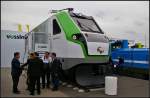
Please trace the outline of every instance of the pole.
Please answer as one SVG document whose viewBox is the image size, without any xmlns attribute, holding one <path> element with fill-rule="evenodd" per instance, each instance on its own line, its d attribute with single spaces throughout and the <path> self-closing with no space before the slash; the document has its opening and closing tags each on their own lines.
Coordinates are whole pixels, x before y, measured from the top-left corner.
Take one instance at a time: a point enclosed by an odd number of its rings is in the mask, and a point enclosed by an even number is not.
<svg viewBox="0 0 150 98">
<path fill-rule="evenodd" d="M 146 47 L 146 31 L 145 33 L 145 49 Z"/>
</svg>

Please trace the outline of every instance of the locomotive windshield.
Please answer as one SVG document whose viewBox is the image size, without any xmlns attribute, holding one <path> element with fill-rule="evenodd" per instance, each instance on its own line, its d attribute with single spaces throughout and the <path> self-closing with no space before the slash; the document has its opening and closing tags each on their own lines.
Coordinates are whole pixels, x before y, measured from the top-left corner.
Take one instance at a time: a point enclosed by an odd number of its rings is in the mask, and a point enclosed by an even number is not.
<svg viewBox="0 0 150 98">
<path fill-rule="evenodd" d="M 72 15 L 71 15 L 73 19 L 78 25 L 82 31 L 84 31 L 96 33 L 102 33 L 103 34 L 102 30 L 99 28 L 97 24 L 92 17 L 86 16 L 88 17 L 84 16 L 80 16 L 76 14 Z"/>
</svg>

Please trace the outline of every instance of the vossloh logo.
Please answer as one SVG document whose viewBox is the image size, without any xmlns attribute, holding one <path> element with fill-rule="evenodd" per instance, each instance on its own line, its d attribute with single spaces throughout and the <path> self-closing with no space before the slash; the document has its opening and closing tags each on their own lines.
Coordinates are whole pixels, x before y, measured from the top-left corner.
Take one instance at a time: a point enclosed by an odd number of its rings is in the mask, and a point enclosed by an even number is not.
<svg viewBox="0 0 150 98">
<path fill-rule="evenodd" d="M 9 39 L 26 39 L 27 37 L 28 36 L 24 36 L 20 34 L 18 35 L 14 35 L 8 34 L 5 36 Z"/>
</svg>

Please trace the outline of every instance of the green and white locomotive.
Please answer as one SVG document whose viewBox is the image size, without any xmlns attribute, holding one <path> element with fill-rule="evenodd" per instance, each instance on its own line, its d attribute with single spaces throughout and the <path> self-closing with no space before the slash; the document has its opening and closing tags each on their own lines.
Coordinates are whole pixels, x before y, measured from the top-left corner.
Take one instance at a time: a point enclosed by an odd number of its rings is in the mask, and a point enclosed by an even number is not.
<svg viewBox="0 0 150 98">
<path fill-rule="evenodd" d="M 104 78 L 106 74 L 107 74 L 109 70 L 110 46 L 108 37 L 106 37 L 104 33 L 98 25 L 92 16 L 86 16 L 80 13 L 74 13 L 72 8 L 66 8 L 68 9 L 58 10 L 53 11 L 53 15 L 51 16 L 45 21 L 41 24 L 35 28 L 29 33 L 27 34 L 28 38 L 26 40 L 26 53 L 32 52 L 34 51 L 39 52 L 41 56 L 45 51 L 54 52 L 56 53 L 58 58 L 61 60 L 62 64 L 62 69 L 64 72 L 68 80 L 81 86 L 89 87 L 94 86 L 98 86 L 104 84 Z"/>
</svg>

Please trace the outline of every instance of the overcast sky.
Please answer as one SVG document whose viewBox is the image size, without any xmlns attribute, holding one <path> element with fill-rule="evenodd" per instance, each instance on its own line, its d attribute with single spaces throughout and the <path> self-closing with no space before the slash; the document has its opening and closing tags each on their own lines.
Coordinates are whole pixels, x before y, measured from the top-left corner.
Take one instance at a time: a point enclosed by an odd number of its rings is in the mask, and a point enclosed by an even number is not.
<svg viewBox="0 0 150 98">
<path fill-rule="evenodd" d="M 145 45 L 145 37 L 146 39 L 147 47 L 149 44 L 149 1 L 1 1 L 1 29 L 4 30 L 12 30 L 16 31 L 17 29 L 17 24 L 22 24 L 23 31 L 26 31 L 25 27 L 26 23 L 30 25 L 30 30 L 45 20 L 50 16 L 49 11 L 49 10 L 56 9 L 61 9 L 71 7 L 72 9 L 73 7 L 75 12 L 79 12 L 90 16 L 93 16 L 104 32 L 110 37 L 117 38 L 121 38 L 125 39 L 134 40 L 137 42 L 141 42 Z"/>
</svg>

